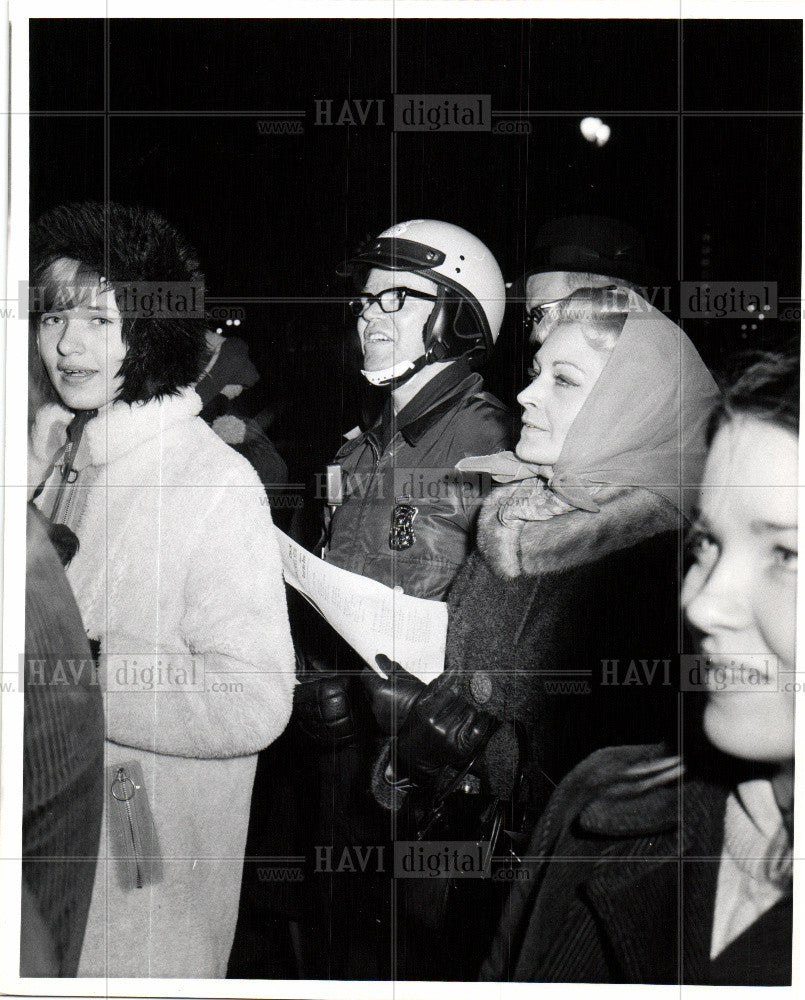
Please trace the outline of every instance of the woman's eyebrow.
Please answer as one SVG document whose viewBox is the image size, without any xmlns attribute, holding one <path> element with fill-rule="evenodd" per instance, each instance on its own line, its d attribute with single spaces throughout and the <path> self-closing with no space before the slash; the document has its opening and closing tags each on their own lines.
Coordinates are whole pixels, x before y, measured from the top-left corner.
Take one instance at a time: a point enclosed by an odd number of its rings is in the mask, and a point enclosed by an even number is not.
<svg viewBox="0 0 805 1000">
<path fill-rule="evenodd" d="M 579 365 L 571 361 L 558 359 L 553 362 L 553 366 L 562 365 L 566 365 L 574 368 L 580 372 L 580 373 L 585 374 L 585 369 Z"/>
<path fill-rule="evenodd" d="M 756 534 L 761 534 L 777 532 L 792 531 L 797 530 L 798 524 L 796 521 L 783 523 L 779 522 L 775 522 L 763 519 L 755 519 L 750 524 L 752 532 Z"/>
</svg>

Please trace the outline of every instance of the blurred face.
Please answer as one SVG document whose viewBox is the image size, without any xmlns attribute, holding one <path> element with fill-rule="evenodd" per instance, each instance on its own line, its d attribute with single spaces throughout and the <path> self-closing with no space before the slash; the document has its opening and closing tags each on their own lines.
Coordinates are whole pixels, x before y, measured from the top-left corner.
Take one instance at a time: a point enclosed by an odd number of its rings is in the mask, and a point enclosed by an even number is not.
<svg viewBox="0 0 805 1000">
<path fill-rule="evenodd" d="M 572 293 L 582 287 L 604 287 L 612 283 L 612 279 L 601 276 L 582 275 L 574 272 L 552 271 L 531 275 L 526 282 L 525 296 L 526 300 L 525 307 L 526 313 L 530 315 L 531 310 L 546 303 L 569 297 Z M 534 328 L 533 322 L 530 329 L 533 334 Z"/>
<path fill-rule="evenodd" d="M 775 663 L 780 671 L 793 671 L 795 660 L 797 542 L 797 438 L 789 430 L 749 417 L 735 418 L 719 430 L 709 451 L 701 490 L 700 513 L 693 535 L 694 562 L 685 579 L 681 601 L 688 620 L 700 636 L 700 649 L 712 665 L 707 674 L 708 698 L 704 718 L 705 733 L 716 747 L 737 757 L 765 761 L 785 761 L 793 756 L 794 726 L 794 693 L 782 689 L 794 676 L 781 674 L 772 687 L 752 690 L 746 682 L 754 669 L 761 679 L 772 677 Z"/>
<path fill-rule="evenodd" d="M 517 456 L 527 462 L 551 466 L 557 461 L 562 450 L 568 431 L 598 379 L 609 357 L 607 352 L 595 348 L 587 341 L 581 324 L 569 322 L 556 326 L 544 341 L 535 355 L 533 366 L 533 381 L 516 397 L 523 408 L 521 436 L 516 447 Z"/>
<path fill-rule="evenodd" d="M 113 291 L 96 288 L 71 308 L 55 310 L 41 315 L 38 322 L 37 337 L 38 349 L 49 378 L 65 406 L 74 410 L 99 410 L 113 401 L 122 383 L 118 373 L 127 351 L 122 338 L 122 319 L 116 304 Z"/>
<path fill-rule="evenodd" d="M 407 296 L 400 311 L 385 313 L 377 302 L 369 302 L 357 320 L 357 328 L 364 357 L 364 369 L 368 371 L 380 371 L 404 361 L 415 361 L 424 354 L 423 329 L 434 306 L 434 301 Z M 437 284 L 415 273 L 371 269 L 363 289 L 364 293 L 375 295 L 389 288 L 407 288 L 436 296 Z"/>
</svg>

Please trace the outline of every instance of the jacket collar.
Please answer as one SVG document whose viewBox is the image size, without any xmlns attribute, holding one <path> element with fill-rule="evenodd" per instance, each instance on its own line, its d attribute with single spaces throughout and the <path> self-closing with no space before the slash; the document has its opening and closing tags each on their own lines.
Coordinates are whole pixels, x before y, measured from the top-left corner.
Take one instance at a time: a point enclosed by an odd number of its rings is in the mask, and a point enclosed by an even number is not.
<svg viewBox="0 0 805 1000">
<path fill-rule="evenodd" d="M 630 982 L 707 983 L 709 974 L 709 954 L 718 866 L 721 853 L 726 790 L 696 781 L 685 781 L 681 803 L 676 782 L 669 787 L 661 787 L 630 802 L 605 803 L 599 798 L 588 805 L 579 817 L 580 826 L 589 833 L 642 838 L 631 844 L 628 857 L 623 858 L 623 842 L 605 850 L 584 890 L 621 965 L 627 970 Z M 657 941 L 673 942 L 665 952 L 657 948 Z M 691 858 L 681 864 L 683 855 Z"/>
<path fill-rule="evenodd" d="M 502 507 L 523 496 L 524 484 L 516 483 L 493 490 L 483 503 L 478 524 L 478 547 L 485 561 L 497 575 L 510 578 L 563 571 L 596 561 L 615 551 L 627 548 L 659 533 L 679 528 L 679 514 L 667 500 L 645 489 L 617 486 L 604 488 L 595 496 L 600 508 L 598 513 L 575 509 L 540 521 L 520 521 L 504 524 L 499 516 Z"/>
<path fill-rule="evenodd" d="M 391 399 L 387 400 L 382 413 L 364 435 L 373 443 L 377 451 L 381 450 L 381 442 L 390 440 L 392 421 L 395 431 L 401 435 L 409 446 L 414 447 L 431 427 L 449 410 L 455 405 L 456 399 L 482 387 L 482 378 L 477 373 L 473 373 L 465 360 L 458 359 L 429 381 L 422 388 L 393 419 L 391 412 Z"/>
<path fill-rule="evenodd" d="M 73 466 L 78 469 L 90 466 L 102 466 L 113 462 L 143 443 L 162 434 L 174 424 L 197 416 L 201 408 L 201 400 L 193 389 L 185 388 L 176 395 L 134 404 L 115 403 L 103 410 L 86 425 Z M 74 417 L 74 412 L 55 404 L 48 404 L 37 412 L 31 434 L 31 448 L 40 460 L 50 460 L 66 439 L 66 429 Z"/>
<path fill-rule="evenodd" d="M 458 359 L 423 387 L 420 391 L 403 409 L 397 416 L 397 429 L 412 448 L 454 403 L 457 398 L 478 387 L 482 384 L 481 376 L 472 372 L 464 359 Z"/>
<path fill-rule="evenodd" d="M 790 973 L 791 897 L 783 898 L 718 956 L 715 969 L 709 957 L 720 860 L 724 841 L 724 818 L 729 787 L 702 779 L 690 779 L 682 784 L 683 797 L 657 789 L 633 802 L 607 803 L 601 797 L 592 800 L 579 816 L 579 824 L 587 833 L 642 838 L 628 845 L 629 853 L 625 858 L 623 840 L 605 849 L 595 870 L 581 889 L 595 913 L 609 944 L 630 982 L 697 984 L 725 984 L 746 983 L 786 985 Z M 758 942 L 772 942 L 770 953 L 757 957 Z"/>
</svg>

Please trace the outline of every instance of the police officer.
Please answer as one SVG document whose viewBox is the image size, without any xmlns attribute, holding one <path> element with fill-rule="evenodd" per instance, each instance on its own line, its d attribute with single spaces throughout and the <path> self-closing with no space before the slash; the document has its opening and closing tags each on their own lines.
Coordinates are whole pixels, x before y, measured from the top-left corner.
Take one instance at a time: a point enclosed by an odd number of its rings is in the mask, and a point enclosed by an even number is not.
<svg viewBox="0 0 805 1000">
<path fill-rule="evenodd" d="M 472 234 L 451 223 L 423 219 L 399 223 L 361 247 L 349 260 L 349 270 L 361 291 L 350 302 L 362 348 L 364 378 L 388 392 L 382 412 L 371 427 L 351 431 L 328 471 L 328 507 L 323 555 L 327 561 L 417 597 L 442 600 L 469 551 L 483 486 L 456 473 L 455 464 L 463 457 L 506 450 L 510 440 L 509 411 L 485 390 L 476 369 L 489 356 L 498 335 L 505 307 L 505 287 L 499 266 L 488 248 Z M 334 847 L 331 857 L 342 858 L 343 848 L 388 838 L 388 817 L 381 814 L 371 799 L 369 770 L 382 734 L 354 678 L 366 669 L 335 636 L 325 643 L 311 641 L 300 657 L 304 667 L 297 690 L 296 723 L 321 750 L 316 765 L 319 781 L 318 843 Z M 331 978 L 385 978 L 389 972 L 389 936 L 381 912 L 388 900 L 383 879 L 339 878 L 335 871 L 325 889 L 331 909 L 313 916 L 329 922 L 328 934 L 313 934 L 318 946 L 310 973 Z M 348 920 L 349 934 L 339 933 Z"/>
<path fill-rule="evenodd" d="M 500 328 L 505 302 L 504 282 L 493 255 L 477 238 L 453 224 L 431 220 L 417 220 L 392 227 L 354 255 L 349 265 L 363 287 L 352 303 L 364 360 L 363 374 L 370 383 L 389 390 L 385 408 L 374 426 L 348 440 L 336 456 L 337 474 L 325 559 L 418 597 L 441 599 L 469 550 L 472 522 L 479 496 L 455 474 L 454 465 L 464 455 L 492 453 L 506 447 L 508 440 L 508 414 L 497 399 L 484 392 L 481 376 L 473 371 L 489 355 Z"/>
</svg>

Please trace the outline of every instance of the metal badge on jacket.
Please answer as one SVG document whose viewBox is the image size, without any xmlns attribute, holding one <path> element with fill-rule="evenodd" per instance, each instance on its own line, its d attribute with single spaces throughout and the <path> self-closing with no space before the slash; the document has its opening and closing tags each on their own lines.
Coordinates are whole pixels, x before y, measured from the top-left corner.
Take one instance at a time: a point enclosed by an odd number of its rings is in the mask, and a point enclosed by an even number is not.
<svg viewBox="0 0 805 1000">
<path fill-rule="evenodd" d="M 418 512 L 418 508 L 407 503 L 398 503 L 393 507 L 391 526 L 389 537 L 389 549 L 400 551 L 412 547 L 416 539 L 413 529 L 413 522 Z"/>
</svg>

